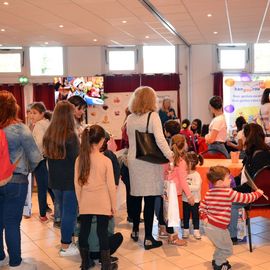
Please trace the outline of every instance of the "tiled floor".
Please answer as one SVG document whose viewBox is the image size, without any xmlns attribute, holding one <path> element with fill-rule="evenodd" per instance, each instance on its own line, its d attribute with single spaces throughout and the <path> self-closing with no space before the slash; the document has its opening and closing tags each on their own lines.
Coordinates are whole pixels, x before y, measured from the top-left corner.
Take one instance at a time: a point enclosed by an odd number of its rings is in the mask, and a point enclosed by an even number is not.
<svg viewBox="0 0 270 270">
<path fill-rule="evenodd" d="M 126 222 L 125 209 L 118 212 L 116 219 L 116 231 L 120 231 L 124 237 L 124 242 L 117 252 L 119 259 L 119 269 L 132 270 L 137 270 L 141 269 L 148 270 L 174 270 L 178 269 L 201 270 L 212 269 L 210 261 L 212 257 L 213 247 L 206 237 L 203 235 L 201 240 L 196 240 L 190 236 L 187 247 L 182 247 L 168 246 L 165 241 L 163 247 L 153 250 L 145 251 L 142 245 L 143 235 L 143 230 L 141 229 L 140 239 L 138 243 L 134 243 L 130 238 L 131 225 Z M 39 270 L 44 270 L 61 269 L 70 270 L 79 269 L 80 264 L 80 260 L 79 256 L 61 258 L 58 254 L 60 244 L 59 239 L 60 231 L 52 226 L 52 222 L 45 224 L 41 224 L 38 219 L 37 204 L 36 194 L 34 194 L 33 203 L 33 216 L 29 219 L 23 219 L 22 226 L 22 255 L 25 260 L 36 264 Z M 258 217 L 252 219 L 252 226 L 254 250 L 252 254 L 249 252 L 247 242 L 234 247 L 234 255 L 229 259 L 232 265 L 232 269 L 255 270 L 270 269 L 270 220 Z M 153 230 L 157 233 L 157 225 Z M 92 269 L 100 269 L 99 265 Z"/>
</svg>

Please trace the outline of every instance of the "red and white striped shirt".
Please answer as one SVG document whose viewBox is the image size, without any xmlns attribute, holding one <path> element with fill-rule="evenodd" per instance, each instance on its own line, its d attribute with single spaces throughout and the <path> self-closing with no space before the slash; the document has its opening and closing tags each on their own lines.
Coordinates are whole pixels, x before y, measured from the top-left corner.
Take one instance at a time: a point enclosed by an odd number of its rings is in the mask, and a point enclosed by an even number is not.
<svg viewBox="0 0 270 270">
<path fill-rule="evenodd" d="M 199 209 L 202 219 L 215 226 L 222 229 L 226 229 L 230 223 L 231 213 L 231 207 L 233 202 L 249 204 L 259 198 L 262 194 L 256 191 L 251 193 L 242 193 L 235 191 L 230 188 L 218 187 L 214 187 L 207 192 L 203 200 L 201 201 Z"/>
</svg>

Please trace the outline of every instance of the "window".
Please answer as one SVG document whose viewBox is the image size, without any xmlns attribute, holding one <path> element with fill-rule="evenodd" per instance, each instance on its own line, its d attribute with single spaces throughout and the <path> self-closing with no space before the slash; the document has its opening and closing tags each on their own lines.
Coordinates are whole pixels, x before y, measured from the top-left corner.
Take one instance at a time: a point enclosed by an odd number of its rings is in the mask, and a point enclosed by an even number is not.
<svg viewBox="0 0 270 270">
<path fill-rule="evenodd" d="M 21 72 L 22 64 L 22 49 L 21 47 L 17 48 L 6 48 L 2 47 L 0 50 L 0 73 L 19 73 Z"/>
<path fill-rule="evenodd" d="M 256 73 L 265 72 L 269 72 L 270 70 L 270 44 L 266 44 L 268 43 L 264 44 L 254 44 L 254 72 Z"/>
<path fill-rule="evenodd" d="M 143 72 L 146 73 L 175 73 L 176 71 L 176 60 L 175 62 L 176 57 L 175 46 L 143 46 Z"/>
<path fill-rule="evenodd" d="M 108 57 L 109 71 L 134 71 L 135 69 L 135 50 L 133 49 L 128 49 L 126 48 L 122 49 L 115 48 L 112 48 L 108 49 Z"/>
<path fill-rule="evenodd" d="M 32 76 L 46 76 L 59 75 L 63 75 L 63 48 L 61 47 L 30 47 L 30 71 Z"/>
<path fill-rule="evenodd" d="M 219 69 L 221 70 L 240 71 L 245 70 L 247 69 L 248 57 L 248 47 L 244 45 L 240 46 L 234 45 L 230 45 L 232 46 L 219 46 L 217 50 L 218 55 L 218 59 Z"/>
</svg>

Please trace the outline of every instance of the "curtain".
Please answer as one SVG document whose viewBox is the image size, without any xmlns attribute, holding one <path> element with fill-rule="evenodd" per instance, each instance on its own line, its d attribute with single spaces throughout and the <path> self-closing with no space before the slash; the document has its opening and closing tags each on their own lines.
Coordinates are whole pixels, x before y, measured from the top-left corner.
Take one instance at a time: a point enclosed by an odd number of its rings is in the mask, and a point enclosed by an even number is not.
<svg viewBox="0 0 270 270">
<path fill-rule="evenodd" d="M 136 74 L 133 74 L 129 75 L 115 75 L 109 76 L 111 75 L 105 75 L 104 78 L 104 89 L 105 93 L 122 92 L 133 92 L 136 88 L 140 86 L 140 75 Z"/>
<path fill-rule="evenodd" d="M 55 105 L 55 92 L 54 85 L 52 84 L 44 83 L 42 84 L 33 84 L 33 101 L 39 101 L 43 102 L 48 110 L 53 110 Z"/>
<path fill-rule="evenodd" d="M 25 121 L 25 111 L 24 94 L 24 88 L 22 85 L 18 84 L 3 84 L 1 85 L 0 86 L 0 90 L 6 90 L 12 93 L 16 99 L 17 102 L 20 108 L 19 112 L 18 113 L 18 117 L 23 120 L 24 123 Z"/>
<path fill-rule="evenodd" d="M 223 74 L 222 72 L 218 72 L 213 74 L 214 78 L 213 83 L 213 95 L 222 97 L 223 100 Z"/>
</svg>

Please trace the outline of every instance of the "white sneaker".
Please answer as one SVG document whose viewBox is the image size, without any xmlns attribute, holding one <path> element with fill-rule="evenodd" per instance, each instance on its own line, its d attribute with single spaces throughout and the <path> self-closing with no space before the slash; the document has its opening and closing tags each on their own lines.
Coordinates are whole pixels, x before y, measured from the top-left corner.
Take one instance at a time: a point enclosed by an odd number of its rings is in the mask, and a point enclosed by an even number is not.
<svg viewBox="0 0 270 270">
<path fill-rule="evenodd" d="M 62 247 L 59 253 L 61 257 L 62 255 L 63 257 L 68 256 L 74 256 L 79 254 L 79 251 L 76 245 L 72 243 L 71 243 L 67 249 L 64 249 Z"/>
<path fill-rule="evenodd" d="M 183 232 L 183 236 L 181 236 L 185 239 L 189 238 L 189 229 L 184 229 Z"/>
<path fill-rule="evenodd" d="M 6 257 L 2 260 L 0 260 L 0 267 L 3 266 L 9 265 L 8 264 L 9 260 L 8 257 Z"/>
<path fill-rule="evenodd" d="M 18 266 L 14 266 L 16 267 L 9 266 L 9 268 L 7 269 L 14 270 L 37 270 L 37 266 L 33 264 L 32 264 L 22 261 L 20 265 Z"/>
<path fill-rule="evenodd" d="M 201 239 L 201 235 L 199 230 L 197 229 L 195 230 L 194 231 L 194 237 L 195 239 L 200 240 Z"/>
</svg>

